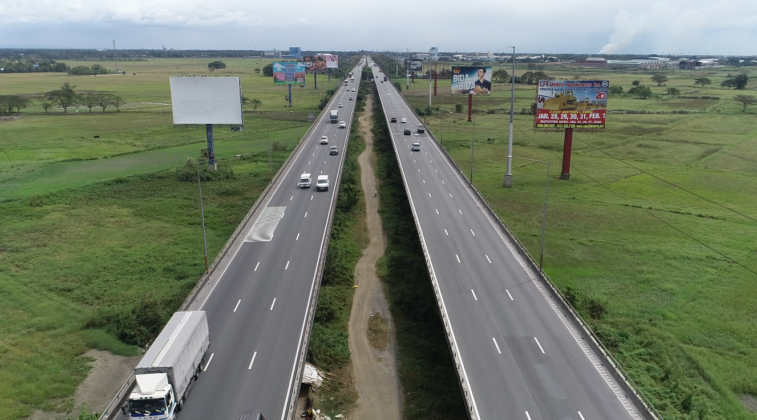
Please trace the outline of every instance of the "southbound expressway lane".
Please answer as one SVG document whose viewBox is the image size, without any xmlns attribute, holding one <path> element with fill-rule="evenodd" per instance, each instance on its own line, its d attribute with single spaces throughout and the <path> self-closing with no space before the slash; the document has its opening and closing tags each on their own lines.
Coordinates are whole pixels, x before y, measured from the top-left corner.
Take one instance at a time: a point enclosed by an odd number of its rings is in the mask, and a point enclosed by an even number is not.
<svg viewBox="0 0 757 420">
<path fill-rule="evenodd" d="M 329 123 L 328 110 L 321 114 L 292 164 L 282 176 L 255 227 L 242 234 L 240 241 L 255 229 L 258 239 L 235 245 L 230 252 L 231 261 L 218 267 L 223 272 L 202 307 L 208 314 L 211 346 L 206 357 L 207 365 L 189 394 L 183 410 L 178 414 L 178 420 L 237 420 L 244 411 L 260 411 L 269 420 L 283 419 L 288 405 L 309 302 L 317 282 L 317 264 L 326 233 L 328 214 L 336 197 L 334 185 L 342 163 L 357 95 L 361 69 L 359 65 L 355 70 L 355 80 L 337 90 L 332 109 L 340 102 L 345 106 L 339 109 L 339 119 L 348 123 L 347 127 L 340 129 L 337 124 Z M 315 186 L 317 175 L 329 175 L 330 187 L 327 192 L 317 192 Z M 300 189 L 296 186 L 303 172 L 312 173 L 312 188 Z M 325 134 L 329 139 L 329 145 L 319 145 L 319 138 Z M 339 155 L 329 155 L 329 146 L 337 146 Z M 271 241 L 262 241 L 272 235 Z"/>
<path fill-rule="evenodd" d="M 471 405 L 472 415 L 480 419 L 545 420 L 620 420 L 642 418 L 583 340 L 581 333 L 571 324 L 515 250 L 515 246 L 500 231 L 479 204 L 475 194 L 443 155 L 437 143 L 425 134 L 417 134 L 418 120 L 390 82 L 378 82 L 384 77 L 369 59 L 376 82 L 410 199 L 420 227 L 419 232 L 430 257 L 431 275 L 437 279 L 443 303 L 463 365 L 462 380 L 468 383 L 472 394 Z M 411 144 L 420 142 L 420 151 L 411 151 Z M 412 135 L 403 135 L 404 128 L 412 129 Z M 397 123 L 389 123 L 390 117 L 397 117 Z"/>
</svg>

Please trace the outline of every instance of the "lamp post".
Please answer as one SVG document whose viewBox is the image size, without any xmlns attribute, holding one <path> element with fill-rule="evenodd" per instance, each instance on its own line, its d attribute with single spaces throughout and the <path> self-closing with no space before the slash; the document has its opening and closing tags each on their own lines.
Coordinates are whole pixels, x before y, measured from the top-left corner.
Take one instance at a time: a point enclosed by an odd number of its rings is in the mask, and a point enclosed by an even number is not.
<svg viewBox="0 0 757 420">
<path fill-rule="evenodd" d="M 546 170 L 545 193 L 545 197 L 543 209 L 542 231 L 541 240 L 540 257 L 539 264 L 539 270 L 542 271 L 545 242 L 545 235 L 546 217 L 547 211 L 548 191 L 549 169 L 549 163 L 550 162 L 518 157 L 518 159 L 526 160 L 533 162 L 546 164 Z"/>
<path fill-rule="evenodd" d="M 512 144 L 513 130 L 514 108 L 514 95 L 515 73 L 515 46 L 512 46 L 512 63 L 511 86 L 511 100 L 510 121 L 509 128 L 508 147 L 507 170 L 504 179 L 504 184 L 506 188 L 512 188 Z"/>
<path fill-rule="evenodd" d="M 201 186 L 200 167 L 201 163 L 198 159 L 197 164 L 197 173 L 198 183 L 200 202 L 201 211 L 202 229 L 203 236 L 204 254 L 204 260 L 205 264 L 206 274 L 209 273 L 208 255 L 207 246 L 205 226 L 204 219 L 204 211 L 202 193 Z"/>
</svg>

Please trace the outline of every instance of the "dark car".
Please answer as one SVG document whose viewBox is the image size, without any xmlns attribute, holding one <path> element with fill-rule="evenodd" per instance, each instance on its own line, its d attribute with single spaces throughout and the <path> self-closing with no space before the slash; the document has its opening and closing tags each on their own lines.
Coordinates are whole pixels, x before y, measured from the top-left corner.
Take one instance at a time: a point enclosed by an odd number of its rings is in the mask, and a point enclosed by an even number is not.
<svg viewBox="0 0 757 420">
<path fill-rule="evenodd" d="M 397 121 L 396 117 L 392 117 L 391 119 L 391 123 L 396 123 Z"/>
<path fill-rule="evenodd" d="M 403 134 L 406 135 L 410 135 L 412 134 L 410 129 L 404 129 L 404 130 Z"/>
<path fill-rule="evenodd" d="M 265 418 L 261 415 L 263 414 L 252 412 L 245 412 L 241 414 L 240 420 L 265 420 Z"/>
</svg>

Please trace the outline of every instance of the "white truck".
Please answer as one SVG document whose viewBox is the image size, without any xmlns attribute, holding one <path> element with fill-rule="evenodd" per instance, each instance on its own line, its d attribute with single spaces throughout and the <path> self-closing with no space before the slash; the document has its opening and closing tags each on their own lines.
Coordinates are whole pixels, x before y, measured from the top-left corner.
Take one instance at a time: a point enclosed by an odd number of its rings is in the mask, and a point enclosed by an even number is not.
<svg viewBox="0 0 757 420">
<path fill-rule="evenodd" d="M 337 123 L 338 121 L 338 110 L 330 110 L 330 122 L 333 123 Z"/>
<path fill-rule="evenodd" d="M 129 419 L 171 420 L 176 418 L 176 413 L 180 411 L 189 391 L 205 365 L 205 354 L 209 346 L 209 331 L 206 313 L 201 310 L 175 313 L 143 357 L 135 369 L 136 386 L 131 392 L 128 402 Z"/>
</svg>

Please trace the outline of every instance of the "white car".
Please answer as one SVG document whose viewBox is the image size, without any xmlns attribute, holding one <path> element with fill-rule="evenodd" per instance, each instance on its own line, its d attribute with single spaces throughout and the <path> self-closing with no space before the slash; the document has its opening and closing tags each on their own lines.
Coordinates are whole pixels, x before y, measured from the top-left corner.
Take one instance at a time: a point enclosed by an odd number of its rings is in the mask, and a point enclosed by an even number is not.
<svg viewBox="0 0 757 420">
<path fill-rule="evenodd" d="M 352 88 L 352 92 L 356 92 L 356 89 L 354 88 Z"/>
<path fill-rule="evenodd" d="M 328 144 L 328 137 L 325 135 L 323 135 L 320 139 L 320 144 Z"/>
<path fill-rule="evenodd" d="M 401 120 L 401 123 L 407 123 L 407 119 L 403 117 Z"/>
<path fill-rule="evenodd" d="M 342 108 L 343 106 L 342 102 L 341 104 L 340 102 L 338 105 L 339 108 Z"/>
<path fill-rule="evenodd" d="M 316 188 L 317 191 L 328 191 L 329 187 L 329 182 L 328 175 L 319 175 L 317 179 Z"/>
<path fill-rule="evenodd" d="M 353 99 L 352 95 L 351 97 L 350 95 L 349 100 L 352 101 Z"/>
<path fill-rule="evenodd" d="M 298 187 L 303 188 L 310 188 L 311 186 L 311 174 L 309 173 L 303 173 L 301 176 L 300 182 L 298 183 Z"/>
<path fill-rule="evenodd" d="M 342 121 L 340 122 L 338 127 L 341 128 L 346 128 L 346 124 L 345 121 Z"/>
<path fill-rule="evenodd" d="M 420 144 L 416 142 L 417 143 L 413 143 L 411 150 L 414 151 L 420 151 Z"/>
</svg>

